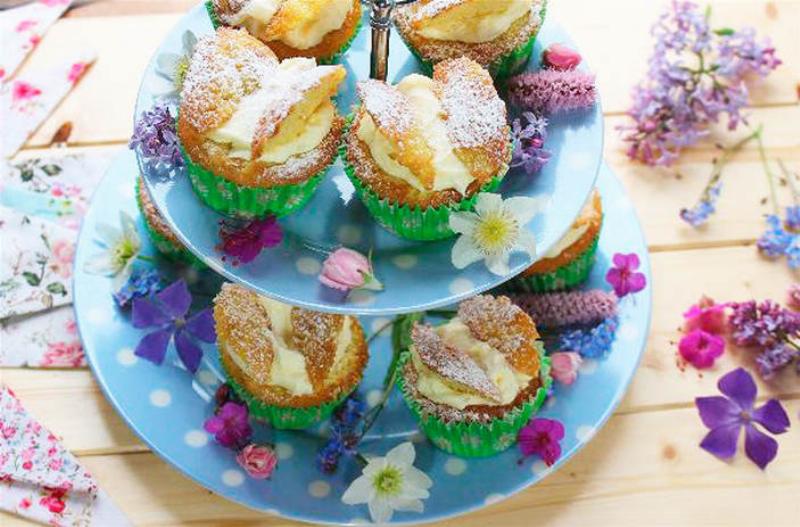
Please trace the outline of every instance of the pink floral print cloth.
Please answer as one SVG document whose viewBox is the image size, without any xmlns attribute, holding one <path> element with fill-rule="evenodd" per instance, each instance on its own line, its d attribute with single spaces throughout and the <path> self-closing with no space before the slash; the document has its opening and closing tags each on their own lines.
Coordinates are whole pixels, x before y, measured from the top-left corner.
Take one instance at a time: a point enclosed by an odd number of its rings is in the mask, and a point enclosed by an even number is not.
<svg viewBox="0 0 800 527">
<path fill-rule="evenodd" d="M 0 508 L 42 523 L 54 526 L 127 526 L 129 522 L 104 493 L 99 492 L 97 484 L 91 474 L 83 468 L 75 457 L 65 449 L 58 439 L 31 416 L 8 387 L 0 384 Z"/>
<path fill-rule="evenodd" d="M 94 52 L 82 52 L 60 66 L 25 73 L 5 83 L 0 90 L 0 109 L 3 121 L 3 133 L 0 139 L 0 152 L 5 159 L 12 157 L 74 86 L 97 57 Z"/>
<path fill-rule="evenodd" d="M 0 207 L 0 236 L 3 240 L 3 250 L 0 259 L 0 320 L 13 316 L 24 315 L 72 303 L 71 297 L 74 251 L 77 233 L 51 222 L 23 214 L 11 209 Z"/>
<path fill-rule="evenodd" d="M 12 317 L 0 322 L 0 366 L 11 367 L 47 367 L 66 368 L 87 366 L 84 352 L 78 333 L 72 305 L 61 307 L 22 317 Z"/>
<path fill-rule="evenodd" d="M 19 66 L 25 58 L 38 44 L 44 34 L 49 28 L 70 6 L 73 0 L 41 0 L 0 12 L 0 35 L 2 35 L 2 46 L 0 46 L 0 82 L 5 82 L 12 77 Z"/>
</svg>

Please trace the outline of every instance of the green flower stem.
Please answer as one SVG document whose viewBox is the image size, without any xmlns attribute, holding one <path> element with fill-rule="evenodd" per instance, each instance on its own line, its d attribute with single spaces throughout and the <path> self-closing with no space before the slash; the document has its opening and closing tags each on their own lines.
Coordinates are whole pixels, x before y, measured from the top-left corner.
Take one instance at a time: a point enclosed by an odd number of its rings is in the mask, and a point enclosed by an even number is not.
<svg viewBox="0 0 800 527">
<path fill-rule="evenodd" d="M 146 262 L 151 263 L 155 263 L 156 259 L 153 257 L 148 256 L 139 254 L 141 255 L 137 255 L 137 259 Z"/>
<path fill-rule="evenodd" d="M 775 177 L 769 165 L 767 158 L 762 136 L 763 125 L 760 125 L 756 132 L 756 136 L 759 154 L 769 185 L 770 191 L 770 195 L 773 206 L 774 213 L 779 216 L 779 206 L 777 198 L 777 194 L 775 184 Z"/>
<path fill-rule="evenodd" d="M 760 140 L 763 127 L 760 125 L 756 130 L 730 147 L 724 147 L 721 155 L 712 162 L 712 169 L 711 176 L 704 189 L 701 198 L 703 200 L 707 200 L 711 197 L 709 194 L 712 188 L 718 184 L 722 177 L 723 169 L 725 166 L 734 156 L 737 153 L 749 143 L 754 140 Z"/>
<path fill-rule="evenodd" d="M 390 327 L 395 323 L 396 319 L 394 319 L 387 322 L 382 325 L 366 340 L 366 344 L 368 345 L 385 330 Z"/>
<path fill-rule="evenodd" d="M 792 174 L 785 165 L 782 159 L 778 159 L 777 161 L 780 168 L 790 187 L 792 192 L 793 202 L 796 206 L 800 204 L 800 196 L 795 179 L 796 175 Z"/>
</svg>

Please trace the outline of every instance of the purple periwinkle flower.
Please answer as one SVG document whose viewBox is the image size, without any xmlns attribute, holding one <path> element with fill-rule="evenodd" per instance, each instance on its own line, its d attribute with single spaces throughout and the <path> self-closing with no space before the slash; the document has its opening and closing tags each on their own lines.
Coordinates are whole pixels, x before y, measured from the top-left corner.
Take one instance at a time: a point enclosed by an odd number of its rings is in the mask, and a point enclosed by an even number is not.
<svg viewBox="0 0 800 527">
<path fill-rule="evenodd" d="M 249 420 L 249 413 L 247 407 L 243 404 L 232 402 L 227 402 L 221 406 L 217 412 L 206 420 L 204 424 L 204 429 L 209 433 L 214 435 L 216 441 L 221 445 L 228 448 L 237 449 L 242 448 L 249 443 L 252 436 L 252 429 Z"/>
<path fill-rule="evenodd" d="M 777 455 L 778 445 L 777 441 L 756 427 L 756 423 L 772 434 L 782 434 L 790 427 L 788 416 L 778 399 L 770 399 L 762 407 L 754 408 L 757 392 L 757 387 L 751 375 L 742 368 L 738 368 L 720 378 L 717 386 L 724 396 L 697 397 L 695 401 L 701 420 L 710 430 L 700 444 L 701 448 L 722 459 L 730 459 L 735 455 L 741 430 L 745 428 L 745 450 L 747 457 L 763 470 Z"/>
<path fill-rule="evenodd" d="M 145 298 L 133 299 L 132 318 L 133 326 L 137 328 L 158 328 L 142 337 L 135 350 L 136 355 L 159 365 L 164 360 L 169 342 L 174 339 L 176 350 L 181 361 L 190 372 L 196 372 L 202 358 L 203 352 L 197 341 L 212 343 L 216 340 L 213 316 L 210 308 L 206 308 L 187 318 L 192 301 L 192 297 L 185 282 L 178 280 L 155 295 Z"/>
<path fill-rule="evenodd" d="M 646 77 L 634 88 L 632 107 L 627 111 L 633 122 L 620 127 L 629 146 L 628 156 L 650 165 L 671 165 L 684 147 L 691 145 L 707 134 L 709 125 L 727 115 L 728 127 L 734 130 L 744 119 L 741 112 L 748 102 L 748 91 L 744 82 L 745 77 L 752 74 L 765 77 L 781 63 L 767 40 L 757 42 L 753 29 L 711 31 L 709 17 L 693 2 L 673 0 L 669 7 L 659 18 L 651 30 L 655 42 Z M 700 214 L 708 212 L 707 206 Z"/>
<path fill-rule="evenodd" d="M 549 160 L 552 154 L 544 148 L 547 135 L 547 119 L 532 112 L 524 112 L 521 119 L 515 119 L 512 123 L 512 139 L 513 153 L 510 167 L 522 167 L 526 174 L 531 175 L 540 171 Z"/>
<path fill-rule="evenodd" d="M 617 296 L 621 298 L 629 294 L 638 292 L 644 289 L 646 285 L 646 278 L 644 274 L 636 271 L 640 268 L 640 261 L 638 256 L 634 253 L 626 254 L 616 253 L 613 257 L 613 267 L 609 269 L 606 275 L 606 280 L 614 289 Z"/>
<path fill-rule="evenodd" d="M 164 165 L 174 167 L 182 167 L 184 163 L 180 150 L 175 119 L 172 115 L 168 106 L 163 103 L 158 103 L 150 109 L 142 113 L 136 121 L 131 139 L 129 143 L 129 148 L 137 150 L 146 162 L 156 165 Z"/>
</svg>

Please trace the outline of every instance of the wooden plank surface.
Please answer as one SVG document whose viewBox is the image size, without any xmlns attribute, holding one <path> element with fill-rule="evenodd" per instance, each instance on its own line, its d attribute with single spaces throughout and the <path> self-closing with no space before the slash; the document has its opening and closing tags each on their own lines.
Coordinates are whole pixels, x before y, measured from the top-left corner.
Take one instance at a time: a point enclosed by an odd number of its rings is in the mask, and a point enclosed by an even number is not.
<svg viewBox="0 0 800 527">
<path fill-rule="evenodd" d="M 714 393 L 718 374 L 746 360 L 746 352 L 733 350 L 712 373 L 679 370 L 675 364 L 680 313 L 703 293 L 724 300 L 771 297 L 782 300 L 786 287 L 798 278 L 785 265 L 760 259 L 753 246 L 763 227 L 763 215 L 771 210 L 761 202 L 768 191 L 754 144 L 742 151 L 726 170 L 723 196 L 715 219 L 704 229 L 690 230 L 678 220 L 678 209 L 692 204 L 704 186 L 719 138 L 731 143 L 748 132 L 743 129 L 730 135 L 720 127 L 710 139 L 687 151 L 675 168 L 656 170 L 629 163 L 616 127 L 624 122 L 631 88 L 641 76 L 651 45 L 648 29 L 664 2 L 633 0 L 551 0 L 549 14 L 567 28 L 597 73 L 606 117 L 606 157 L 632 197 L 652 252 L 654 299 L 653 321 L 645 358 L 620 409 L 586 449 L 536 487 L 486 509 L 441 525 L 610 525 L 797 525 L 800 513 L 800 425 L 800 382 L 791 374 L 759 389 L 783 400 L 792 416 L 793 429 L 781 438 L 779 459 L 763 474 L 741 455 L 729 465 L 718 461 L 696 447 L 705 432 L 692 403 L 696 395 Z M 289 525 L 286 521 L 247 510 L 200 488 L 149 452 L 107 404 L 88 371 L 5 369 L 0 375 L 18 394 L 25 405 L 75 451 L 105 489 L 136 525 Z M 38 154 L 65 120 L 74 123 L 70 146 L 97 145 L 118 148 L 130 136 L 132 108 L 142 71 L 161 39 L 194 0 L 108 0 L 77 8 L 56 24 L 24 68 L 43 66 L 85 43 L 99 49 L 99 60 L 80 85 L 33 137 L 23 155 Z M 711 0 L 716 27 L 750 25 L 772 38 L 785 64 L 768 79 L 753 86 L 750 123 L 765 125 L 765 142 L 770 156 L 783 158 L 792 169 L 800 172 L 800 107 L 797 103 L 800 84 L 800 0 Z M 25 521 L 0 513 L 0 525 L 28 525 Z M 779 189 L 783 205 L 790 201 L 786 187 Z"/>
</svg>

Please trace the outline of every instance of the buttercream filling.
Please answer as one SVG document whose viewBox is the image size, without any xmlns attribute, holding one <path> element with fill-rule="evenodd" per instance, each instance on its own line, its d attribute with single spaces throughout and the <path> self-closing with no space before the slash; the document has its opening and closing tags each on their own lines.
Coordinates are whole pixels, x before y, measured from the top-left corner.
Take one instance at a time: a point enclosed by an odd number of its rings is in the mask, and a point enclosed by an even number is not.
<svg viewBox="0 0 800 527">
<path fill-rule="evenodd" d="M 464 195 L 474 178 L 467 167 L 455 154 L 454 147 L 449 137 L 445 119 L 446 115 L 440 102 L 433 89 L 434 81 L 428 77 L 412 74 L 403 79 L 396 87 L 410 98 L 415 123 L 418 127 L 425 141 L 433 152 L 432 166 L 434 170 L 433 188 L 427 189 L 417 175 L 397 160 L 397 152 L 393 144 L 377 127 L 371 116 L 366 111 L 359 123 L 357 137 L 368 146 L 373 160 L 386 174 L 404 181 L 419 191 L 455 189 Z"/>
<path fill-rule="evenodd" d="M 296 49 L 308 49 L 320 43 L 328 33 L 340 29 L 352 7 L 352 0 L 330 0 L 316 13 L 306 13 L 299 19 L 297 24 L 278 35 L 276 39 Z M 235 14 L 226 16 L 223 21 L 230 25 L 245 27 L 251 33 L 258 35 L 265 31 L 269 32 L 268 26 L 287 0 L 251 0 Z"/>
<path fill-rule="evenodd" d="M 219 143 L 230 144 L 229 156 L 248 160 L 252 158 L 252 143 L 261 117 L 271 105 L 279 104 L 286 95 L 287 87 L 291 85 L 291 77 L 299 71 L 315 68 L 314 59 L 286 59 L 270 75 L 262 80 L 260 88 L 242 99 L 231 117 L 222 125 L 208 134 L 209 139 Z M 302 125 L 286 131 L 279 129 L 278 134 L 266 141 L 258 160 L 270 164 L 282 164 L 292 157 L 312 150 L 318 146 L 330 131 L 335 117 L 335 108 L 330 100 L 325 100 L 310 114 Z"/>
<path fill-rule="evenodd" d="M 532 377 L 513 369 L 502 353 L 488 344 L 475 338 L 461 320 L 456 317 L 445 324 L 436 328 L 437 332 L 446 344 L 468 354 L 484 371 L 500 393 L 500 400 L 496 401 L 478 394 L 464 392 L 456 388 L 445 379 L 425 366 L 412 346 L 412 361 L 418 374 L 416 387 L 420 394 L 437 403 L 460 409 L 474 405 L 500 406 L 510 404 L 529 383 Z"/>
<path fill-rule="evenodd" d="M 563 237 L 545 254 L 543 258 L 554 258 L 556 257 L 583 237 L 589 228 L 589 224 L 584 223 L 580 225 L 573 225 L 564 237 Z"/>
<path fill-rule="evenodd" d="M 419 19 L 418 33 L 424 37 L 432 40 L 455 41 L 467 43 L 479 43 L 492 41 L 509 29 L 513 23 L 532 9 L 532 0 L 471 0 L 463 2 L 459 5 L 445 9 L 432 17 Z"/>
<path fill-rule="evenodd" d="M 262 384 L 269 384 L 284 388 L 293 396 L 313 394 L 313 388 L 306 367 L 306 358 L 302 353 L 289 345 L 292 328 L 291 319 L 292 306 L 264 297 L 259 297 L 260 302 L 270 317 L 272 329 L 263 329 L 273 349 L 273 360 L 267 376 L 257 374 L 244 358 L 233 352 L 230 347 L 223 345 L 224 352 L 228 354 L 236 365 L 247 375 Z M 352 338 L 352 317 L 346 317 L 342 329 L 337 336 L 335 355 L 331 370 L 335 370 L 338 365 L 344 358 Z"/>
</svg>

